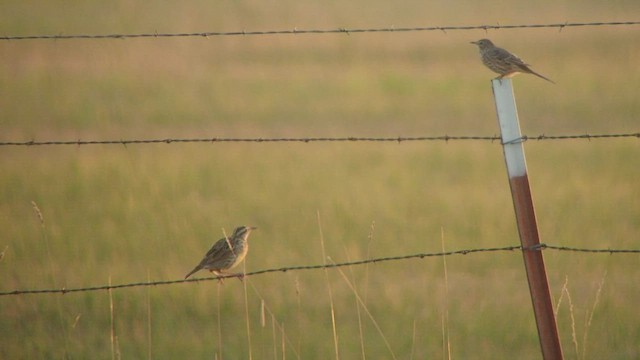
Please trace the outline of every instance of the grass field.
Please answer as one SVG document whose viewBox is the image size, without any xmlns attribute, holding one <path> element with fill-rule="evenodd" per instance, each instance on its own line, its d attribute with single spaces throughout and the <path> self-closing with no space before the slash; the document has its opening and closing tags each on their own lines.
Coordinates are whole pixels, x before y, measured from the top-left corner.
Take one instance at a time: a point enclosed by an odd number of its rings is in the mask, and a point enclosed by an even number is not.
<svg viewBox="0 0 640 360">
<path fill-rule="evenodd" d="M 489 79 L 494 75 L 480 63 L 473 41 L 486 36 L 521 56 L 558 85 L 523 75 L 514 79 L 522 130 L 526 135 L 593 134 L 638 132 L 640 109 L 639 26 L 475 31 L 108 40 L 0 41 L 0 141 L 209 137 L 495 135 L 498 131 Z M 0 291 L 70 288 L 182 279 L 214 241 L 240 224 L 255 225 L 245 271 L 323 263 L 322 246 L 334 262 L 447 250 L 519 245 L 501 145 L 485 141 L 383 143 L 243 143 L 0 147 Z M 488 252 L 446 257 L 446 268 L 441 257 L 383 262 L 340 269 L 293 271 L 226 280 L 64 294 L 0 296 L 0 358 L 5 359 L 177 359 L 356 359 L 417 359 L 448 358 L 459 359 L 539 359 L 540 350 L 520 252 Z M 507 11 L 499 4 L 408 2 L 402 6 L 385 3 L 239 2 L 148 5 L 141 2 L 116 1 L 108 8 L 94 2 L 65 8 L 29 1 L 4 4 L 0 25 L 2 35 L 219 31 L 357 27 L 464 25 L 582 21 L 622 21 L 640 10 L 638 2 L 599 3 L 515 2 Z M 542 241 L 554 245 L 591 248 L 640 248 L 640 174 L 637 138 L 600 140 L 528 141 L 525 148 Z M 640 357 L 640 299 L 638 254 L 589 254 L 546 250 L 544 254 L 566 359 L 627 359 Z"/>
</svg>

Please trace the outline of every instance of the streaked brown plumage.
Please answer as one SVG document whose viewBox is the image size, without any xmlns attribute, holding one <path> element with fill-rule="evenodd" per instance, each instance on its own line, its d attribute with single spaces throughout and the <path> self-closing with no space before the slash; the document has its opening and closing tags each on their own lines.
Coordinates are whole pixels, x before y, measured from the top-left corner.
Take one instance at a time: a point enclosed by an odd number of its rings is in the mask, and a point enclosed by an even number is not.
<svg viewBox="0 0 640 360">
<path fill-rule="evenodd" d="M 236 266 L 243 260 L 247 253 L 249 245 L 247 240 L 250 233 L 256 227 L 246 226 L 241 226 L 236 228 L 232 236 L 223 238 L 217 241 L 206 254 L 199 264 L 190 272 L 184 277 L 186 279 L 199 270 L 206 269 L 218 276 Z"/>
<path fill-rule="evenodd" d="M 511 77 L 519 73 L 527 73 L 535 75 L 543 79 L 555 84 L 552 80 L 530 69 L 528 64 L 524 63 L 520 58 L 504 49 L 496 46 L 488 39 L 482 39 L 471 43 L 478 46 L 481 55 L 482 61 L 488 68 L 497 73 L 500 74 L 496 79 L 501 79 L 505 77 Z"/>
</svg>

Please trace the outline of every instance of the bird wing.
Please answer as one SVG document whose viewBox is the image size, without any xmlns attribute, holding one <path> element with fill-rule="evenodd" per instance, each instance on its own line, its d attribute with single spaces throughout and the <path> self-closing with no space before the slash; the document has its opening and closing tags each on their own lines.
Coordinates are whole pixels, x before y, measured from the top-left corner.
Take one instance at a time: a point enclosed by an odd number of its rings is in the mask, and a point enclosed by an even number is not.
<svg viewBox="0 0 640 360">
<path fill-rule="evenodd" d="M 203 265 L 209 263 L 213 263 L 221 259 L 226 257 L 231 250 L 228 243 L 226 238 L 221 238 L 223 239 L 218 240 L 206 254 L 201 263 Z"/>
<path fill-rule="evenodd" d="M 194 273 L 202 269 L 207 268 L 207 265 L 218 263 L 222 259 L 226 258 L 231 250 L 228 243 L 226 237 L 217 241 L 206 254 L 199 264 L 190 272 L 186 275 L 185 279 Z"/>
<path fill-rule="evenodd" d="M 499 54 L 497 54 L 500 59 L 508 62 L 518 66 L 526 66 L 528 65 L 516 55 L 511 53 L 504 49 L 495 47 L 495 51 Z"/>
</svg>

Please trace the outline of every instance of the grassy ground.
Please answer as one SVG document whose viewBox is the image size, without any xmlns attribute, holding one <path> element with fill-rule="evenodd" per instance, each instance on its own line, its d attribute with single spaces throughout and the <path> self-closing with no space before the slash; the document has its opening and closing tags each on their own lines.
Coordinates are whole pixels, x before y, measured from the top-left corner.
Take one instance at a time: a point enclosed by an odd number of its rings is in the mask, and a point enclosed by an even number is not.
<svg viewBox="0 0 640 360">
<path fill-rule="evenodd" d="M 0 291 L 89 286 L 181 279 L 214 241 L 239 224 L 256 225 L 245 270 L 323 263 L 321 240 L 333 262 L 417 253 L 456 249 L 518 245 L 501 148 L 496 142 L 402 143 L 243 143 L 57 147 L 3 147 L 0 151 L 0 252 Z M 493 75 L 479 63 L 476 49 L 467 42 L 485 36 L 514 51 L 558 83 L 555 87 L 537 78 L 521 76 L 514 80 L 523 132 L 529 135 L 637 132 L 640 109 L 637 27 L 538 30 L 248 37 L 196 39 L 13 41 L 0 43 L 0 141 L 245 136 L 366 136 L 493 135 L 498 132 L 488 79 Z M 273 273 L 223 283 L 207 282 L 83 293 L 0 297 L 0 358 L 200 358 L 336 358 L 331 318 L 332 304 L 340 358 L 440 358 L 450 349 L 453 358 L 539 358 L 539 347 L 520 253 L 512 252 L 447 257 L 445 274 L 441 257 L 389 262 L 338 270 Z M 321 6 L 306 2 L 254 2 L 148 7 L 142 3 L 118 2 L 108 9 L 95 4 L 63 9 L 27 2 L 6 5 L 0 28 L 3 34 L 225 31 L 303 28 L 369 27 L 620 20 L 639 7 L 634 3 L 576 5 L 545 2 L 533 9 L 525 1 L 506 11 L 497 5 L 433 6 L 415 3 L 396 8 L 375 1 L 362 7 L 337 1 Z M 527 142 L 525 146 L 542 240 L 550 244 L 594 248 L 638 248 L 640 198 L 637 139 Z M 597 255 L 549 251 L 544 252 L 566 358 L 633 358 L 639 356 L 640 325 L 637 255 Z"/>
</svg>

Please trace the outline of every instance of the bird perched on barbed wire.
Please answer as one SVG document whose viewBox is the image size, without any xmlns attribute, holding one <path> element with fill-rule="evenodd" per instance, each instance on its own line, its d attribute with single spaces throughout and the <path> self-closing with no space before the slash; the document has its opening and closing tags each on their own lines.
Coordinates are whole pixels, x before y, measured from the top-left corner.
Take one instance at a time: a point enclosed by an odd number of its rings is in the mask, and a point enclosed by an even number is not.
<svg viewBox="0 0 640 360">
<path fill-rule="evenodd" d="M 543 79 L 555 84 L 552 80 L 530 69 L 528 65 L 517 56 L 502 48 L 496 46 L 488 39 L 481 39 L 481 40 L 470 42 L 478 46 L 482 61 L 489 69 L 500 75 L 496 79 L 508 78 L 520 73 L 527 73 L 535 75 Z"/>
<path fill-rule="evenodd" d="M 256 227 L 246 226 L 241 226 L 236 228 L 231 237 L 224 237 L 216 242 L 197 266 L 184 277 L 186 279 L 199 270 L 206 269 L 218 276 L 238 265 L 245 257 L 248 251 L 249 244 L 247 240 L 251 231 L 256 229 Z"/>
</svg>

